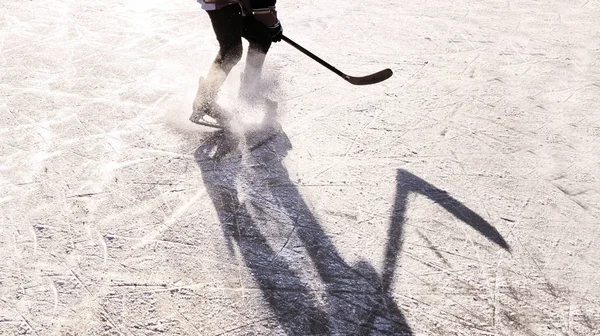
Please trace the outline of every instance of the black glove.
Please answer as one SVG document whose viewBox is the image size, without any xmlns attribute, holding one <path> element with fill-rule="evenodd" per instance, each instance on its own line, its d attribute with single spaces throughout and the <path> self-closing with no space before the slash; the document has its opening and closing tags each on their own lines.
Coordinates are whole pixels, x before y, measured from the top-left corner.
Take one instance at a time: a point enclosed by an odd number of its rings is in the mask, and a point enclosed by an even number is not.
<svg viewBox="0 0 600 336">
<path fill-rule="evenodd" d="M 275 25 L 268 27 L 270 36 L 272 41 L 273 42 L 277 42 L 281 41 L 283 34 L 283 30 L 280 22 L 278 21 Z"/>
</svg>

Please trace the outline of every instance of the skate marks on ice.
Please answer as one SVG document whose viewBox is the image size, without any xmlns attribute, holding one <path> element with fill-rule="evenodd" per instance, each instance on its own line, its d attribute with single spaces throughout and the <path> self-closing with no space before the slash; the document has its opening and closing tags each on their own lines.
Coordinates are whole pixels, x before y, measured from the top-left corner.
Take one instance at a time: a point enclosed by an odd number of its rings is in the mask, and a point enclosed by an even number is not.
<svg viewBox="0 0 600 336">
<path fill-rule="evenodd" d="M 496 229 L 475 213 L 446 193 L 405 170 L 397 170 L 396 196 L 389 227 L 382 275 L 366 260 L 351 264 L 345 261 L 291 180 L 282 160 L 292 147 L 287 135 L 274 127 L 248 133 L 239 141 L 230 139 L 232 135 L 225 133 L 216 133 L 196 150 L 195 159 L 201 170 L 203 181 L 217 212 L 230 253 L 238 251 L 281 327 L 290 335 L 413 335 L 412 331 L 391 292 L 398 257 L 402 247 L 402 234 L 409 193 L 422 194 L 439 205 L 497 245 L 508 250 L 509 246 Z M 298 246 L 302 246 L 301 253 L 285 253 L 286 247 L 298 252 Z M 314 266 L 316 274 L 307 276 L 306 269 Z M 310 260 L 306 261 L 298 254 L 307 255 Z M 272 246 L 284 246 L 278 251 Z"/>
</svg>

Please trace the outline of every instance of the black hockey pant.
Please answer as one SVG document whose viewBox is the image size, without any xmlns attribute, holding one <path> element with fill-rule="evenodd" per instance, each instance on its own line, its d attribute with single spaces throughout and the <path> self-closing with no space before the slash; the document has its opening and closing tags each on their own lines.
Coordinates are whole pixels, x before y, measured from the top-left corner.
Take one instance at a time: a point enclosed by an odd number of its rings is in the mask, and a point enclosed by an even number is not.
<svg viewBox="0 0 600 336">
<path fill-rule="evenodd" d="M 240 61 L 243 51 L 241 38 L 243 37 L 249 41 L 249 54 L 248 61 L 252 63 L 252 59 L 256 59 L 254 66 L 260 68 L 264 60 L 264 56 L 268 51 L 271 45 L 271 40 L 268 28 L 265 25 L 251 17 L 242 16 L 241 6 L 234 4 L 215 10 L 207 11 L 209 16 L 220 47 L 218 54 L 212 65 L 216 66 L 226 74 Z M 258 54 L 262 54 L 262 57 L 251 57 Z"/>
</svg>

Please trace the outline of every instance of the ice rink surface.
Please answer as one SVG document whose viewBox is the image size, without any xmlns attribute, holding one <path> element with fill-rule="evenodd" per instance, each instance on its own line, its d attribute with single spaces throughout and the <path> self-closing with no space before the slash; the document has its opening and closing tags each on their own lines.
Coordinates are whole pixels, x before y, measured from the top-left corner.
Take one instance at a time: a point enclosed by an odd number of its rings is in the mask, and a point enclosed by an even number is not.
<svg viewBox="0 0 600 336">
<path fill-rule="evenodd" d="M 222 136 L 187 121 L 198 77 L 205 74 L 218 48 L 208 17 L 194 0 L 0 0 L 0 335 L 600 335 L 600 191 L 600 2 L 596 0 L 551 1 L 279 0 L 279 13 L 286 35 L 350 75 L 363 75 L 390 67 L 396 74 L 386 82 L 366 87 L 352 86 L 283 42 L 272 46 L 259 94 L 279 102 L 276 110 L 236 100 L 242 61 L 234 70 L 219 97 L 221 103 L 237 113 L 240 124 L 233 136 Z M 257 123 L 266 114 L 271 122 Z"/>
</svg>

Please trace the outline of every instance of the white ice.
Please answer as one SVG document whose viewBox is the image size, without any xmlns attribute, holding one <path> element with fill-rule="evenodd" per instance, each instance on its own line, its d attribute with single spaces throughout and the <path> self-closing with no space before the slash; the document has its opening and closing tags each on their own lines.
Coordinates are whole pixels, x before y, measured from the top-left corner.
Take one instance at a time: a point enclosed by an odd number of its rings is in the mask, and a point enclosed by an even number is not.
<svg viewBox="0 0 600 336">
<path fill-rule="evenodd" d="M 307 335 L 316 330 L 330 335 L 372 334 L 437 335 L 596 335 L 600 329 L 599 242 L 600 233 L 600 2 L 593 0 L 556 1 L 280 0 L 277 7 L 286 35 L 348 74 L 358 76 L 390 67 L 395 75 L 382 84 L 354 87 L 283 42 L 274 44 L 265 64 L 265 85 L 261 92 L 279 103 L 273 125 L 260 124 L 265 108 L 250 108 L 236 100 L 242 62 L 234 70 L 218 98 L 244 122 L 234 136 L 241 141 L 221 159 L 213 158 L 220 144 L 214 131 L 187 122 L 198 76 L 205 75 L 218 47 L 207 16 L 194 0 L 3 0 L 0 9 L 0 335 Z M 280 126 L 282 133 L 272 138 L 264 135 Z"/>
</svg>

